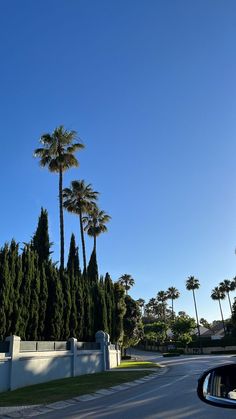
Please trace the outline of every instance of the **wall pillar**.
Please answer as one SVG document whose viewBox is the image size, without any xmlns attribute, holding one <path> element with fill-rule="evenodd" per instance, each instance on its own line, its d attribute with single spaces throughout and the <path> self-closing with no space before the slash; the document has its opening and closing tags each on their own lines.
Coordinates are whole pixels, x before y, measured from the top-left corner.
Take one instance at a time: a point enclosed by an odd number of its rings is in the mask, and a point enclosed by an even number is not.
<svg viewBox="0 0 236 419">
<path fill-rule="evenodd" d="M 70 345 L 70 349 L 72 353 L 71 362 L 71 377 L 75 377 L 76 375 L 76 371 L 77 353 L 77 339 L 75 338 L 71 338 L 69 339 Z"/>
<path fill-rule="evenodd" d="M 10 352 L 11 360 L 10 375 L 9 380 L 10 390 L 17 388 L 16 383 L 17 371 L 16 366 L 17 368 L 17 361 L 19 360 L 20 348 L 20 344 L 21 338 L 17 336 L 13 335 L 6 338 L 7 339 L 5 340 L 10 342 L 9 354 Z"/>
<path fill-rule="evenodd" d="M 110 338 L 108 333 L 106 333 L 102 331 L 98 331 L 95 335 L 96 341 L 98 343 L 100 343 L 100 347 L 103 354 L 103 370 L 105 371 L 109 369 L 110 368 L 109 355 L 109 351 L 108 347 Z"/>
</svg>

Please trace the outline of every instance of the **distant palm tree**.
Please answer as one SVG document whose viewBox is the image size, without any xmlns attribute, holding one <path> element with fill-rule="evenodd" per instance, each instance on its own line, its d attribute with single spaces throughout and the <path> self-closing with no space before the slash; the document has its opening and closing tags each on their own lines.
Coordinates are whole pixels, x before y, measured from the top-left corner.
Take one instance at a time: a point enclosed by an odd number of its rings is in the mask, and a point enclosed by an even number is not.
<svg viewBox="0 0 236 419">
<path fill-rule="evenodd" d="M 224 281 L 220 282 L 219 287 L 220 291 L 225 292 L 227 295 L 230 308 L 232 315 L 232 307 L 230 298 L 229 294 L 230 292 L 235 290 L 235 283 L 236 282 L 225 279 Z"/>
<path fill-rule="evenodd" d="M 43 168 L 47 166 L 50 172 L 54 172 L 59 174 L 59 203 L 60 225 L 60 268 L 64 269 L 64 231 L 63 208 L 62 200 L 63 178 L 63 172 L 72 167 L 78 167 L 79 163 L 74 154 L 77 151 L 84 148 L 83 144 L 79 142 L 75 142 L 77 135 L 76 131 L 67 131 L 62 125 L 54 129 L 53 134 L 47 133 L 42 135 L 39 141 L 43 144 L 43 148 L 37 148 L 34 152 L 34 156 L 40 158 L 40 164 Z"/>
<path fill-rule="evenodd" d="M 124 274 L 119 278 L 118 282 L 125 288 L 126 294 L 126 296 L 128 291 L 135 283 L 135 282 L 131 275 L 127 274 Z"/>
<path fill-rule="evenodd" d="M 98 196 L 98 192 L 93 191 L 91 184 L 86 185 L 84 180 L 79 181 L 75 180 L 71 182 L 71 188 L 65 188 L 63 191 L 63 203 L 64 207 L 70 212 L 79 215 L 82 247 L 83 259 L 84 272 L 86 272 L 87 265 L 86 264 L 86 253 L 84 237 L 83 223 L 82 220 L 83 214 L 87 212 L 94 206 Z"/>
<path fill-rule="evenodd" d="M 107 232 L 107 228 L 105 224 L 111 219 L 111 217 L 103 211 L 99 210 L 99 208 L 95 205 L 88 210 L 87 216 L 86 214 L 82 219 L 83 224 L 85 225 L 84 229 L 87 233 L 90 236 L 94 238 L 94 252 L 96 252 L 96 239 L 101 233 L 106 232 Z"/>
<path fill-rule="evenodd" d="M 168 298 L 167 292 L 166 292 L 162 290 L 158 292 L 156 297 L 156 301 L 161 303 L 162 305 L 162 313 L 164 321 L 165 321 L 166 313 L 166 301 Z"/>
<path fill-rule="evenodd" d="M 168 300 L 169 299 L 171 299 L 172 303 L 172 320 L 174 316 L 173 302 L 174 300 L 179 298 L 180 294 L 180 292 L 174 287 L 169 287 L 167 291 Z"/>
<path fill-rule="evenodd" d="M 226 335 L 225 323 L 224 322 L 223 313 L 220 300 L 226 299 L 225 298 L 225 292 L 220 289 L 219 287 L 216 287 L 212 290 L 211 297 L 213 300 L 217 300 L 219 303 L 220 310 L 221 314 L 222 322 L 224 330 L 224 334 Z"/>
<path fill-rule="evenodd" d="M 141 298 L 140 297 L 137 301 L 138 304 L 141 309 L 142 315 L 145 313 L 143 313 L 145 302 L 145 300 Z"/>
<path fill-rule="evenodd" d="M 197 304 L 196 306 L 195 290 L 198 289 L 199 289 L 200 285 L 199 280 L 193 276 L 189 276 L 187 280 L 186 281 L 186 289 L 192 291 L 193 295 L 194 303 L 196 318 L 198 333 L 200 339 L 200 328 L 198 319 Z"/>
</svg>

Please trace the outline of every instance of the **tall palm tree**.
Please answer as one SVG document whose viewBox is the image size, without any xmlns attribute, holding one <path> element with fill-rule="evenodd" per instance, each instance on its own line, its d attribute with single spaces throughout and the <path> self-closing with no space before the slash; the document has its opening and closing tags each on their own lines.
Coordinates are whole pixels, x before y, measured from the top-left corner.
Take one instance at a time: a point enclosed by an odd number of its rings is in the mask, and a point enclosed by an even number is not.
<svg viewBox="0 0 236 419">
<path fill-rule="evenodd" d="M 101 233 L 106 232 L 107 232 L 107 228 L 105 224 L 111 219 L 111 217 L 103 211 L 99 210 L 99 209 L 96 204 L 88 210 L 87 216 L 86 214 L 82 219 L 83 224 L 85 225 L 84 229 L 87 233 L 90 236 L 94 238 L 94 247 L 93 249 L 95 253 L 96 251 L 96 239 Z"/>
<path fill-rule="evenodd" d="M 225 279 L 224 281 L 220 282 L 219 287 L 220 291 L 221 291 L 227 294 L 229 304 L 231 312 L 232 315 L 232 307 L 230 298 L 229 294 L 230 292 L 235 290 L 235 283 L 236 282 Z"/>
<path fill-rule="evenodd" d="M 164 321 L 165 321 L 166 313 L 166 301 L 168 298 L 167 292 L 166 292 L 162 290 L 158 292 L 156 297 L 156 301 L 161 303 L 162 305 L 162 313 Z"/>
<path fill-rule="evenodd" d="M 135 283 L 135 281 L 130 274 L 124 274 L 119 278 L 118 283 L 119 283 L 125 288 L 126 294 L 126 296 L 128 291 Z"/>
<path fill-rule="evenodd" d="M 63 189 L 63 203 L 64 207 L 70 212 L 79 215 L 82 248 L 83 258 L 84 272 L 86 272 L 87 265 L 86 264 L 86 253 L 84 237 L 83 222 L 82 223 L 83 214 L 85 213 L 94 206 L 98 196 L 98 192 L 93 190 L 91 184 L 86 184 L 84 180 L 79 181 L 75 180 L 71 182 L 71 188 L 67 188 Z"/>
<path fill-rule="evenodd" d="M 145 300 L 141 298 L 140 297 L 137 301 L 138 304 L 141 310 L 142 314 L 143 316 L 144 314 L 144 310 Z"/>
<path fill-rule="evenodd" d="M 77 151 L 84 148 L 83 144 L 79 142 L 75 142 L 77 137 L 76 131 L 67 131 L 62 125 L 54 129 L 52 134 L 48 133 L 41 135 L 40 141 L 43 146 L 44 147 L 38 148 L 34 151 L 34 156 L 40 158 L 40 165 L 43 167 L 48 167 L 50 172 L 54 172 L 59 174 L 59 207 L 60 229 L 60 268 L 64 269 L 64 228 L 62 195 L 63 183 L 63 172 L 72 167 L 78 167 L 79 163 L 74 154 Z"/>
<path fill-rule="evenodd" d="M 212 290 L 211 297 L 213 300 L 217 300 L 219 303 L 220 310 L 221 314 L 222 322 L 224 330 L 224 334 L 226 335 L 225 323 L 224 322 L 223 313 L 220 300 L 226 299 L 225 298 L 225 292 L 220 289 L 220 287 L 216 287 Z"/>
<path fill-rule="evenodd" d="M 198 319 L 197 304 L 196 306 L 195 290 L 198 289 L 199 289 L 200 285 L 199 280 L 193 276 L 189 276 L 187 280 L 186 281 L 186 289 L 192 291 L 193 295 L 194 303 L 196 318 L 198 333 L 200 339 L 200 328 Z"/>
<path fill-rule="evenodd" d="M 168 300 L 169 299 L 171 299 L 172 303 L 172 320 L 174 316 L 173 301 L 178 298 L 179 298 L 180 294 L 180 292 L 174 287 L 169 287 L 167 291 Z"/>
</svg>

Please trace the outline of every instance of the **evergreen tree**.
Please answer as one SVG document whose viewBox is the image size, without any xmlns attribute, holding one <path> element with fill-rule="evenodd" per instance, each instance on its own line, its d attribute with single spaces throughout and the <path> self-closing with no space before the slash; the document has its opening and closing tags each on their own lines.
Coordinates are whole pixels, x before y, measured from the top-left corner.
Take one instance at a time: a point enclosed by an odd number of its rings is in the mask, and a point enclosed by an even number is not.
<svg viewBox="0 0 236 419">
<path fill-rule="evenodd" d="M 12 317 L 11 334 L 19 335 L 20 312 L 21 307 L 20 306 L 20 290 L 22 282 L 23 275 L 22 266 L 22 259 L 19 253 L 19 245 L 13 240 L 10 245 L 11 251 L 11 255 L 9 263 L 13 282 L 13 296 Z"/>
<path fill-rule="evenodd" d="M 30 315 L 29 309 L 31 302 L 31 298 L 32 282 L 34 278 L 35 273 L 34 268 L 34 259 L 36 255 L 34 251 L 31 250 L 30 246 L 26 244 L 23 250 L 22 257 L 22 263 L 23 275 L 20 290 L 20 308 L 19 331 L 19 335 L 23 341 L 24 340 L 29 338 L 28 333 L 28 326 Z"/>
<path fill-rule="evenodd" d="M 125 290 L 123 286 L 117 282 L 118 283 L 114 283 L 114 288 L 115 314 L 115 321 L 113 333 L 114 339 L 115 342 L 122 343 L 124 334 L 123 323 L 123 318 L 126 311 L 125 298 Z"/>
<path fill-rule="evenodd" d="M 126 311 L 124 315 L 123 323 L 124 327 L 124 334 L 123 345 L 122 345 L 124 348 L 128 348 L 129 346 L 136 345 L 143 336 L 143 328 L 141 320 L 141 311 L 138 303 L 134 300 L 128 295 L 126 295 L 125 298 Z"/>
<path fill-rule="evenodd" d="M 62 337 L 65 341 L 66 340 L 70 337 L 72 337 L 70 329 L 71 309 L 72 305 L 71 296 L 71 278 L 65 273 L 67 272 L 61 272 L 60 278 L 61 280 L 62 289 L 63 297 L 63 322 Z"/>
<path fill-rule="evenodd" d="M 62 289 L 59 272 L 54 265 L 50 263 L 47 269 L 48 291 L 48 298 L 47 311 L 45 321 L 45 331 L 44 336 L 46 340 L 61 340 L 63 333 L 63 298 Z"/>
<path fill-rule="evenodd" d="M 108 331 L 107 320 L 107 311 L 106 306 L 105 295 L 103 287 L 100 283 L 98 283 L 93 285 L 93 292 L 94 298 L 93 302 L 94 308 L 94 334 L 99 330 L 105 331 L 106 332 Z"/>
<path fill-rule="evenodd" d="M 8 314 L 9 314 L 10 280 L 9 268 L 8 259 L 8 246 L 9 245 L 5 244 L 4 248 L 1 249 L 0 254 L 0 320 L 1 318 L 0 325 L 0 340 L 5 339 L 9 325 L 8 320 L 9 322 Z"/>
<path fill-rule="evenodd" d="M 47 307 L 48 297 L 48 287 L 46 275 L 47 264 L 45 261 L 40 268 L 40 276 L 39 297 L 39 302 L 40 300 L 39 308 L 38 329 L 38 337 L 39 341 L 44 339 L 45 327 L 45 323 Z"/>
<path fill-rule="evenodd" d="M 49 239 L 48 224 L 48 213 L 46 209 L 41 208 L 41 213 L 38 220 L 38 225 L 35 233 L 32 239 L 32 245 L 33 249 L 37 252 L 39 259 L 39 264 L 41 265 L 44 261 L 48 262 L 50 255 L 50 248 L 52 244 Z"/>
<path fill-rule="evenodd" d="M 104 283 L 105 296 L 107 315 L 107 321 L 108 333 L 110 334 L 110 338 L 113 343 L 114 338 L 115 320 L 115 309 L 114 292 L 114 288 L 113 283 L 109 274 L 110 273 L 106 273 Z"/>
<path fill-rule="evenodd" d="M 99 276 L 98 271 L 98 267 L 96 255 L 96 251 L 93 250 L 91 255 L 89 263 L 87 269 L 87 277 L 90 284 L 96 284 L 98 281 Z"/>
<path fill-rule="evenodd" d="M 38 258 L 37 254 L 32 252 L 31 257 L 31 270 L 32 268 L 31 275 L 31 288 L 30 303 L 28 308 L 29 312 L 28 324 L 26 330 L 26 340 L 37 340 L 38 338 L 39 315 L 39 308 L 40 304 L 39 300 L 40 294 L 40 271 L 38 265 Z"/>
<path fill-rule="evenodd" d="M 79 260 L 78 249 L 76 246 L 75 237 L 73 233 L 71 237 L 70 246 L 67 267 L 67 273 L 69 277 L 70 281 L 71 297 L 71 308 L 69 324 L 70 335 L 73 337 L 77 337 L 77 339 L 81 339 L 83 335 L 83 314 L 84 310 L 83 303 L 82 284 L 81 277 L 81 273 L 79 265 Z"/>
</svg>

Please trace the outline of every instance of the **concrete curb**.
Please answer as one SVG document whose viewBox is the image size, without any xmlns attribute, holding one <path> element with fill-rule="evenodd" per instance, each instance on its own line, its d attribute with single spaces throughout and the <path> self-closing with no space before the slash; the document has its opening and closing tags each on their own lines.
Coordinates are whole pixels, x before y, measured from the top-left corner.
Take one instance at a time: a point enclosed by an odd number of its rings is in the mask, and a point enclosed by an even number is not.
<svg viewBox="0 0 236 419">
<path fill-rule="evenodd" d="M 70 406 L 74 405 L 78 403 L 90 401 L 116 393 L 147 382 L 161 376 L 167 372 L 168 368 L 162 367 L 156 373 L 156 368 L 154 373 L 140 379 L 118 385 L 104 389 L 101 389 L 94 393 L 84 395 L 73 398 L 68 400 L 55 402 L 50 404 L 43 405 L 39 405 L 6 407 L 0 407 L 0 419 L 19 418 L 35 417 L 47 413 L 57 410 L 63 409 Z M 122 368 L 117 370 L 122 371 Z M 124 369 L 125 372 L 129 369 Z"/>
</svg>

